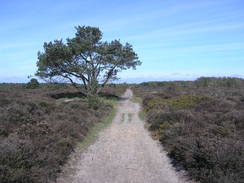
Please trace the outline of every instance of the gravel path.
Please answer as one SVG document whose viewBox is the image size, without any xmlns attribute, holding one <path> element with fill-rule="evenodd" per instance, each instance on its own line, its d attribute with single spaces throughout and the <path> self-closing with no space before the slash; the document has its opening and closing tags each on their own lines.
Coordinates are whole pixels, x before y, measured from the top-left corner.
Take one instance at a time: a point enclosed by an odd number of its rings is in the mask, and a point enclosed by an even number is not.
<svg viewBox="0 0 244 183">
<path fill-rule="evenodd" d="M 97 141 L 87 149 L 87 151 L 83 153 L 77 153 L 64 168 L 66 173 L 60 176 L 57 181 L 59 183 L 186 183 L 182 175 L 175 171 L 170 164 L 165 152 L 161 148 L 159 144 L 150 137 L 148 132 L 144 129 L 144 122 L 139 119 L 138 115 L 140 108 L 139 104 L 132 101 L 131 99 L 133 95 L 132 91 L 128 89 L 123 96 L 124 99 L 119 102 L 118 107 L 118 111 L 111 125 L 100 133 Z"/>
</svg>

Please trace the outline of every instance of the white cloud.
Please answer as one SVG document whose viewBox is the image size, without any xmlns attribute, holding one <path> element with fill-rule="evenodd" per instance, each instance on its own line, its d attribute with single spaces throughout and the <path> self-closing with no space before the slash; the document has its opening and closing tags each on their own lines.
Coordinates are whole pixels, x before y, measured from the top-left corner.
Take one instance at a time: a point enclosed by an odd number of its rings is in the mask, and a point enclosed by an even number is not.
<svg viewBox="0 0 244 183">
<path fill-rule="evenodd" d="M 156 6 L 156 9 L 144 8 L 144 9 L 137 5 L 139 4 L 133 5 L 137 7 L 129 7 L 132 9 L 136 9 L 131 11 L 134 13 L 130 13 L 126 11 L 122 12 L 125 13 L 120 17 L 124 17 L 122 18 L 117 18 L 112 16 L 108 19 L 99 17 L 92 19 L 88 17 L 82 22 L 89 22 L 90 25 L 99 26 L 102 30 L 104 32 L 111 32 L 118 31 L 132 25 L 134 26 L 140 24 L 157 19 L 158 19 L 179 13 L 188 11 L 191 9 L 203 8 L 212 5 L 219 3 L 217 2 L 210 1 L 206 1 L 204 2 L 198 2 L 194 3 L 192 2 L 177 3 L 177 5 L 170 5 L 159 7 Z M 81 20 L 77 20 L 70 24 L 74 25 L 78 25 L 80 21 Z M 152 2 L 149 3 L 152 4 Z M 88 20 L 90 21 L 85 21 Z"/>
<path fill-rule="evenodd" d="M 185 35 L 201 33 L 210 32 L 226 31 L 240 29 L 244 29 L 244 24 L 242 23 L 229 24 L 211 25 L 203 26 L 199 27 L 198 25 L 201 23 L 197 22 L 196 23 L 186 24 L 181 25 L 173 27 L 167 28 L 163 28 L 159 29 L 149 32 L 135 35 L 129 36 L 125 39 L 130 40 L 136 40 L 157 38 L 167 38 L 170 36 L 175 37 L 173 36 L 178 36 Z"/>
</svg>

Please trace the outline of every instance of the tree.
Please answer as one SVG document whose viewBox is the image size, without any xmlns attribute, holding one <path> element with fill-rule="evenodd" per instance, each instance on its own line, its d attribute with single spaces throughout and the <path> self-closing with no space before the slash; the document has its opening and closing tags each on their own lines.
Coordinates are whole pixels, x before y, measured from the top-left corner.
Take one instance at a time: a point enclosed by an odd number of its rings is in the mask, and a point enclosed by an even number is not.
<svg viewBox="0 0 244 183">
<path fill-rule="evenodd" d="M 37 79 L 33 78 L 26 84 L 26 88 L 32 89 L 37 88 L 38 88 L 40 84 L 39 83 Z"/>
<path fill-rule="evenodd" d="M 124 45 L 118 40 L 114 40 L 110 42 L 106 42 L 102 41 L 102 33 L 99 28 L 87 26 L 79 26 L 75 27 L 76 31 L 75 37 L 66 39 L 65 44 L 62 39 L 60 40 L 55 40 L 52 42 L 44 43 L 44 52 L 38 52 L 38 60 L 37 65 L 38 69 L 36 75 L 44 79 L 49 78 L 55 79 L 60 78 L 67 80 L 77 88 L 80 88 L 83 93 L 87 95 L 93 95 L 99 92 L 109 81 L 117 78 L 118 72 L 132 68 L 134 69 L 141 64 L 136 53 L 134 51 L 131 44 L 127 43 Z M 82 84 L 82 87 L 79 83 L 79 80 Z"/>
</svg>

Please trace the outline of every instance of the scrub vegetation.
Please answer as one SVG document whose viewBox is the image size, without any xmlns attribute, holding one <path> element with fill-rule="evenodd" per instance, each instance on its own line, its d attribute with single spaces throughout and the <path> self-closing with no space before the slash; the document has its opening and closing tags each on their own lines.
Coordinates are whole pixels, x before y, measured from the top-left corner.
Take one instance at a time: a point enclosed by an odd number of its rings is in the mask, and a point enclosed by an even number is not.
<svg viewBox="0 0 244 183">
<path fill-rule="evenodd" d="M 150 132 L 154 139 L 159 140 L 171 159 L 172 164 L 179 170 L 185 170 L 193 180 L 205 183 L 243 183 L 244 149 L 244 80 L 236 78 L 200 78 L 195 81 L 153 82 L 148 82 L 130 86 L 136 95 L 133 100 L 141 103 L 142 107 L 139 117 L 147 121 L 145 126 Z M 105 86 L 99 94 L 86 96 L 69 84 L 42 84 L 32 79 L 28 84 L 0 84 L 0 183 L 20 183 L 45 182 L 49 183 L 54 181 L 69 157 L 76 147 L 86 148 L 95 141 L 97 132 L 109 125 L 115 113 L 113 106 L 128 86 L 124 84 L 112 84 Z M 133 116 L 131 112 L 127 116 L 121 114 L 122 121 L 128 117 L 128 121 L 133 122 Z"/>
<path fill-rule="evenodd" d="M 241 183 L 244 179 L 243 175 L 244 155 L 244 80 L 236 78 L 200 78 L 193 82 L 149 82 L 134 86 L 134 91 L 137 96 L 142 98 L 143 110 L 146 114 L 148 125 L 153 138 L 159 140 L 164 147 L 176 168 L 180 170 L 183 169 L 187 171 L 190 177 L 200 182 L 217 183 Z"/>
<path fill-rule="evenodd" d="M 1 84 L 0 87 L 0 183 L 42 183 L 54 181 L 57 175 L 61 170 L 62 165 L 66 162 L 68 157 L 75 147 L 84 141 L 88 134 L 95 133 L 106 125 L 100 123 L 107 123 L 114 114 L 113 104 L 118 100 L 120 95 L 125 91 L 126 85 L 111 85 L 104 88 L 98 96 L 91 97 L 84 97 L 81 93 L 76 91 L 70 84 L 40 84 L 33 80 L 27 84 Z"/>
</svg>

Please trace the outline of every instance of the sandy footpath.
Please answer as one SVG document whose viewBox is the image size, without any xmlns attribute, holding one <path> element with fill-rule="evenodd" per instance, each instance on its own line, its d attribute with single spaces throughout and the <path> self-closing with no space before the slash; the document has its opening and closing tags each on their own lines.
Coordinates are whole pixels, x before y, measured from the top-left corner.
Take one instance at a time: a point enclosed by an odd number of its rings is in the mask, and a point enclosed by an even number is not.
<svg viewBox="0 0 244 183">
<path fill-rule="evenodd" d="M 100 133 L 98 140 L 83 153 L 76 154 L 67 164 L 64 168 L 64 172 L 57 180 L 58 183 L 186 183 L 185 179 L 174 170 L 169 162 L 169 160 L 159 144 L 150 137 L 148 132 L 144 127 L 144 123 L 138 116 L 140 108 L 139 104 L 132 101 L 131 99 L 133 95 L 132 91 L 129 88 L 125 93 L 122 100 L 118 103 L 118 111 L 111 125 Z"/>
</svg>

